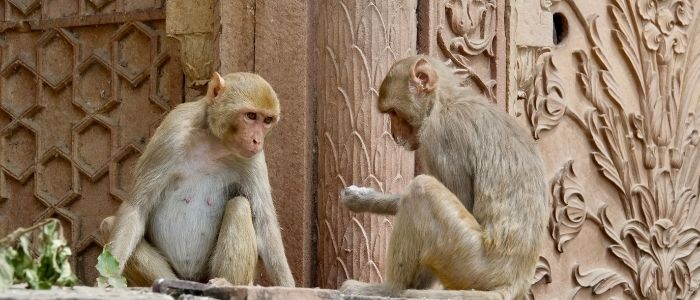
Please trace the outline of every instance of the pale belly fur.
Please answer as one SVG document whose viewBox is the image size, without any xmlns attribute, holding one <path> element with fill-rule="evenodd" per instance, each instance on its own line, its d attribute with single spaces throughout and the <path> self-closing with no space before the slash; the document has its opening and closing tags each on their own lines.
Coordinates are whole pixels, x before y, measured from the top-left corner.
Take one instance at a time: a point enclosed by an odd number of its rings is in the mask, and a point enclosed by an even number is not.
<svg viewBox="0 0 700 300">
<path fill-rule="evenodd" d="M 170 262 L 177 275 L 182 279 L 197 280 L 207 280 L 206 276 L 209 265 L 209 259 L 215 246 L 225 207 L 225 192 L 221 189 L 214 189 L 210 187 L 217 187 L 226 186 L 223 179 L 216 176 L 203 176 L 198 180 L 189 180 L 185 183 L 167 190 L 160 205 L 153 210 L 148 227 L 147 234 L 152 244 L 157 247 Z"/>
</svg>

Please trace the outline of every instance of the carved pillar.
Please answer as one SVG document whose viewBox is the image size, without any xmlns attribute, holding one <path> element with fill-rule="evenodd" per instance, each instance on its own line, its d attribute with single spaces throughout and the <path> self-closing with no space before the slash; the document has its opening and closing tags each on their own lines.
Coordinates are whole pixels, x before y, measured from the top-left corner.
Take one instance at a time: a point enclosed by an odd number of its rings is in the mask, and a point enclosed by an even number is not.
<svg viewBox="0 0 700 300">
<path fill-rule="evenodd" d="M 317 49 L 319 57 L 318 76 L 318 136 L 319 140 L 318 183 L 318 283 L 320 287 L 334 288 L 348 278 L 377 282 L 382 280 L 384 258 L 391 228 L 391 220 L 385 217 L 366 214 L 351 214 L 339 202 L 339 192 L 344 187 L 352 184 L 370 186 L 382 192 L 398 192 L 414 176 L 414 163 L 413 154 L 400 149 L 391 138 L 388 119 L 376 110 L 376 100 L 380 83 L 391 65 L 395 60 L 415 52 L 416 34 L 416 0 L 404 1 L 376 1 L 362 0 L 346 1 L 330 0 L 319 3 L 318 14 Z"/>
</svg>

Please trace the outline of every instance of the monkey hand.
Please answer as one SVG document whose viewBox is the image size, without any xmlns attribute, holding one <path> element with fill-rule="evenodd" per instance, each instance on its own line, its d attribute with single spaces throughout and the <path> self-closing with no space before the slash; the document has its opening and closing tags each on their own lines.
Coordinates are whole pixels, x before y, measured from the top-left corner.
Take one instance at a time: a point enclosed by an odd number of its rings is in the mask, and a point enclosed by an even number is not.
<svg viewBox="0 0 700 300">
<path fill-rule="evenodd" d="M 370 188 L 362 187 L 358 187 L 353 185 L 348 187 L 341 191 L 341 200 L 344 205 L 354 212 L 360 212 L 367 211 L 368 207 L 372 203 L 368 203 L 375 199 L 378 193 L 374 189 Z"/>
<path fill-rule="evenodd" d="M 234 285 L 224 278 L 218 277 L 216 278 L 210 279 L 208 282 L 208 284 L 215 286 L 221 286 L 225 287 L 228 286 L 232 286 Z"/>
<path fill-rule="evenodd" d="M 385 285 L 381 284 L 375 284 L 362 282 L 354 280 L 346 280 L 339 289 L 341 293 L 346 295 L 363 296 L 391 296 L 391 291 Z"/>
</svg>

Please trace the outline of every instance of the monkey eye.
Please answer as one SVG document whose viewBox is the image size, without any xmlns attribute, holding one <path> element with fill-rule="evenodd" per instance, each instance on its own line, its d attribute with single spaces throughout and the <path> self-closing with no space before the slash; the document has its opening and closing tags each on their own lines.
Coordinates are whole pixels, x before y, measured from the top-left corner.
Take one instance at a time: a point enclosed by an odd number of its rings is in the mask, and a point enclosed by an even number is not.
<svg viewBox="0 0 700 300">
<path fill-rule="evenodd" d="M 272 123 L 273 119 L 272 117 L 267 117 L 262 121 L 266 124 L 268 124 Z"/>
<path fill-rule="evenodd" d="M 254 112 L 249 112 L 247 113 L 246 114 L 246 118 L 247 118 L 251 120 L 256 120 L 257 118 L 257 114 Z"/>
</svg>

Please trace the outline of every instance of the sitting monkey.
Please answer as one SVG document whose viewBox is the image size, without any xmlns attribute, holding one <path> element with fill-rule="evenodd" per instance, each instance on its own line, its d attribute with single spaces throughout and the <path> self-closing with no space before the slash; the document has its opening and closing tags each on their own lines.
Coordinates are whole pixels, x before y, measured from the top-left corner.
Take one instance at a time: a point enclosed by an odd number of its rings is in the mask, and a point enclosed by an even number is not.
<svg viewBox="0 0 700 300">
<path fill-rule="evenodd" d="M 386 273 L 383 284 L 371 284 L 350 280 L 342 284 L 341 291 L 348 294 L 365 295 L 465 299 L 521 299 L 528 290 L 540 252 L 547 219 L 546 185 L 544 181 L 543 164 L 529 135 L 514 120 L 478 93 L 460 85 L 460 79 L 444 64 L 428 57 L 414 56 L 396 62 L 382 82 L 378 99 L 379 110 L 390 115 L 392 136 L 407 149 L 417 151 L 417 157 L 428 175 L 420 175 L 413 179 L 401 195 L 384 195 L 367 188 L 348 187 L 341 194 L 342 201 L 352 211 L 396 215 L 386 259 Z M 421 290 L 431 286 L 437 278 L 447 290 Z"/>
<path fill-rule="evenodd" d="M 294 281 L 285 257 L 280 231 L 272 199 L 263 147 L 264 139 L 268 132 L 278 121 L 280 113 L 279 101 L 271 86 L 260 76 L 248 73 L 234 73 L 222 77 L 215 72 L 209 83 L 207 95 L 197 101 L 180 104 L 168 114 L 157 129 L 135 167 L 133 188 L 129 199 L 122 204 L 115 217 L 108 217 L 101 224 L 101 235 L 110 240 L 109 247 L 131 285 L 149 286 L 158 278 L 204 281 L 215 278 L 222 278 L 235 285 L 252 284 L 258 257 L 262 259 L 271 282 L 275 285 L 294 287 Z"/>
</svg>

